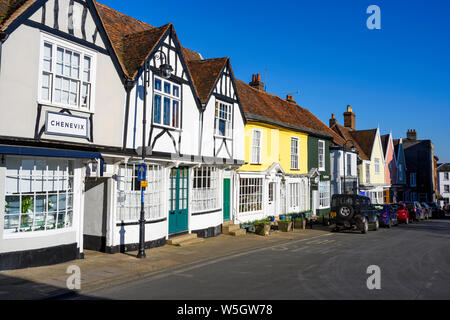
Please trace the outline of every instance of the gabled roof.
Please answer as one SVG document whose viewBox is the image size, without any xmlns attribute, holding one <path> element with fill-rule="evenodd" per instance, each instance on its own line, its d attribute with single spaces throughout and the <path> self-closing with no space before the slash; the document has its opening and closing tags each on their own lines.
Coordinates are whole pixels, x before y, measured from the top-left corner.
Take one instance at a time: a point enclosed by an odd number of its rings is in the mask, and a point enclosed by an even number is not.
<svg viewBox="0 0 450 320">
<path fill-rule="evenodd" d="M 368 159 L 370 159 L 374 145 L 375 139 L 377 133 L 377 129 L 372 129 L 368 130 L 365 130 L 351 131 L 352 136 L 357 142 L 368 157 Z"/>
<path fill-rule="evenodd" d="M 218 79 L 229 60 L 229 58 L 216 58 L 218 59 L 198 60 L 192 60 L 187 62 L 190 73 L 200 99 L 203 104 L 207 103 L 207 102 L 215 87 Z"/>
<path fill-rule="evenodd" d="M 262 122 L 289 129 L 307 133 L 328 139 L 332 139 L 334 136 L 328 127 L 308 110 L 299 106 L 295 103 L 284 100 L 279 97 L 272 94 L 255 89 L 240 80 L 236 79 L 236 86 L 241 103 L 247 120 L 250 121 Z"/>
<path fill-rule="evenodd" d="M 370 160 L 370 156 L 367 155 L 366 151 L 365 150 L 359 143 L 358 139 L 351 134 L 354 132 L 349 129 L 338 124 L 336 124 L 331 127 L 331 129 L 339 135 L 345 140 L 351 140 L 358 151 L 359 153 L 359 157 L 363 160 Z M 371 150 L 369 154 L 369 155 L 371 155 Z"/>
<path fill-rule="evenodd" d="M 32 5 L 37 1 L 35 0 L 0 0 L 0 32 L 6 30 L 7 27 L 13 22 Z"/>
<path fill-rule="evenodd" d="M 125 15 L 96 1 L 93 1 L 95 7 L 120 64 L 126 77 L 130 79 L 134 79 L 149 56 L 164 35 L 172 27 L 171 23 L 158 28 L 153 27 L 153 26 Z"/>
<path fill-rule="evenodd" d="M 384 154 L 385 159 L 386 158 L 389 147 L 390 134 L 386 134 L 388 135 L 384 135 L 380 136 L 383 150 Z"/>
</svg>

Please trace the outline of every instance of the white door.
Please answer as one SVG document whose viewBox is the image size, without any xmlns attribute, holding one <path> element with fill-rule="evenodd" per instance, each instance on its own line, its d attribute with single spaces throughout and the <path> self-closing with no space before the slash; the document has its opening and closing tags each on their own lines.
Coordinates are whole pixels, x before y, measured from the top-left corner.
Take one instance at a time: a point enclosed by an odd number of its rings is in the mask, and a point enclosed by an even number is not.
<svg viewBox="0 0 450 320">
<path fill-rule="evenodd" d="M 267 214 L 270 216 L 275 216 L 276 214 L 277 201 L 276 196 L 276 189 L 277 184 L 274 182 L 269 182 L 268 189 L 268 205 Z"/>
</svg>

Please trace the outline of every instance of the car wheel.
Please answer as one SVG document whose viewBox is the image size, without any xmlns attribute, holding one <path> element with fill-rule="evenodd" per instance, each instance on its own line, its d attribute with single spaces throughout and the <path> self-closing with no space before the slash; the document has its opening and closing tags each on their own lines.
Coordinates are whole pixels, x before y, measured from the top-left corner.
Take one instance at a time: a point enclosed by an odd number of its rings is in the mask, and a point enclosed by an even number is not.
<svg viewBox="0 0 450 320">
<path fill-rule="evenodd" d="M 337 213 L 342 220 L 349 220 L 353 217 L 354 213 L 354 211 L 353 207 L 344 205 L 345 206 L 341 206 L 337 211 Z"/>
<path fill-rule="evenodd" d="M 363 234 L 367 234 L 369 230 L 369 225 L 367 220 L 365 220 L 362 227 L 361 233 Z"/>
<path fill-rule="evenodd" d="M 376 219 L 375 226 L 373 231 L 378 231 L 380 226 L 380 224 L 378 219 Z"/>
</svg>

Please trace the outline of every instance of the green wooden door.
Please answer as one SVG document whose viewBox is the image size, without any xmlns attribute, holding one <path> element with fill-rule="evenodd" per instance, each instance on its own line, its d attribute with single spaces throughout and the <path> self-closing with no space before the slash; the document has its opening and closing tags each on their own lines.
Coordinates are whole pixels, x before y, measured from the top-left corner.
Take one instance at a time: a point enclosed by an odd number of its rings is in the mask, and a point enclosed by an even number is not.
<svg viewBox="0 0 450 320">
<path fill-rule="evenodd" d="M 169 215 L 169 234 L 172 234 L 181 232 L 188 231 L 188 210 L 189 176 L 189 168 L 175 168 L 171 169 L 170 178 L 170 192 Z"/>
<path fill-rule="evenodd" d="M 231 180 L 229 179 L 224 179 L 224 183 L 223 192 L 224 192 L 223 199 L 223 209 L 224 221 L 228 221 L 230 220 L 231 202 Z"/>
</svg>

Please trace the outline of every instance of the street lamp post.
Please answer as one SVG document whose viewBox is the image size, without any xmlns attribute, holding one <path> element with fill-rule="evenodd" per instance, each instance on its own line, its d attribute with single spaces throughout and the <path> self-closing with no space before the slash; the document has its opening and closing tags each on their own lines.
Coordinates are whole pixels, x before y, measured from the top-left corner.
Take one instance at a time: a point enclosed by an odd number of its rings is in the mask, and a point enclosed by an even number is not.
<svg viewBox="0 0 450 320">
<path fill-rule="evenodd" d="M 144 202 L 145 191 L 148 185 L 147 176 L 142 179 L 146 181 L 141 181 L 141 208 L 139 224 L 140 227 L 139 232 L 139 246 L 137 258 L 141 259 L 146 258 L 145 247 L 145 200 Z M 143 103 L 143 117 L 142 156 L 142 160 L 143 166 L 145 166 L 146 150 L 146 131 L 147 103 L 147 93 L 149 85 L 150 72 L 149 61 L 146 61 L 144 65 L 144 69 L 143 78 L 144 76 L 143 85 L 144 94 Z M 160 49 L 155 55 L 155 59 L 161 61 L 161 64 L 159 68 L 160 75 L 165 79 L 169 79 L 172 75 L 173 69 L 170 64 L 167 63 L 167 58 L 164 52 Z M 142 172 L 141 175 L 142 178 Z"/>
</svg>

